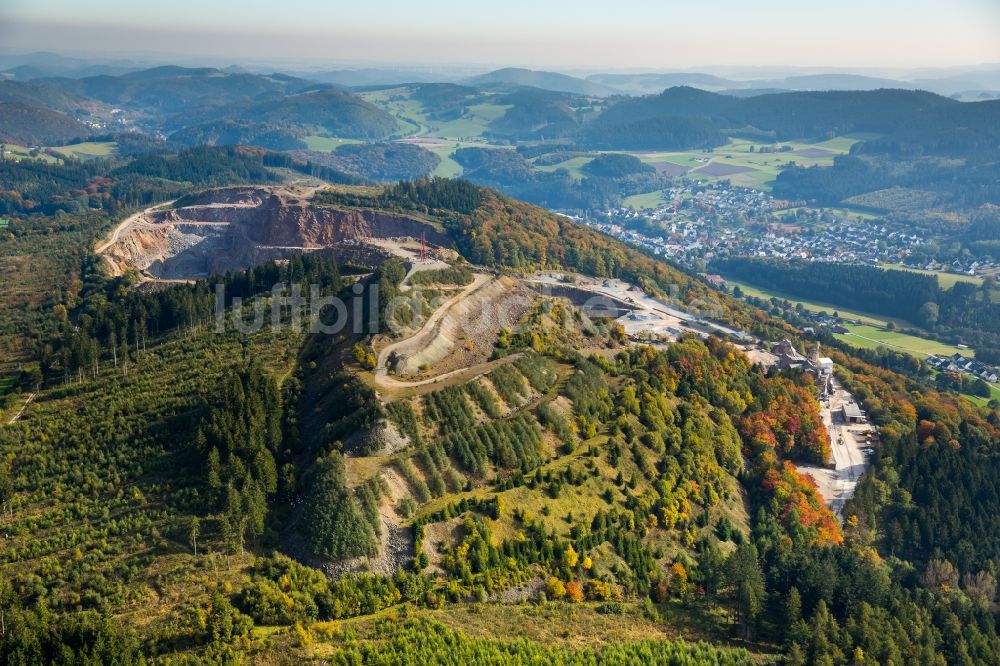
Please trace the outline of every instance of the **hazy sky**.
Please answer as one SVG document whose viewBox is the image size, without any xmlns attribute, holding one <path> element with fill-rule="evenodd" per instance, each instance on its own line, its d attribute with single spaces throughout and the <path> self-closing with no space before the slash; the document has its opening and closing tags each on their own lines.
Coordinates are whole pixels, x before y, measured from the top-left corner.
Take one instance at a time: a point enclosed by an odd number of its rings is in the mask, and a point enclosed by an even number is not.
<svg viewBox="0 0 1000 666">
<path fill-rule="evenodd" d="M 700 65 L 861 66 L 920 67 L 1000 62 L 1000 0 L 507 0 L 483 2 L 472 0 L 105 0 L 0 0 L 0 50 L 53 50 L 61 52 L 163 52 L 242 59 L 274 59 L 425 64 L 470 63 L 572 68 L 674 68 Z"/>
</svg>

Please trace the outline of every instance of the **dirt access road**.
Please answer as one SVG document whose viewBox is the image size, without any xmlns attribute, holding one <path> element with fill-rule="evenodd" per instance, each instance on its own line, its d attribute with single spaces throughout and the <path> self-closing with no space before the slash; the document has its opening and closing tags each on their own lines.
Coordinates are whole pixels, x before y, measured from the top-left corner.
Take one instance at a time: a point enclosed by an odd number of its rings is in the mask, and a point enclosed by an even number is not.
<svg viewBox="0 0 1000 666">
<path fill-rule="evenodd" d="M 412 336 L 389 345 L 379 353 L 375 371 L 375 382 L 377 386 L 389 389 L 415 387 L 434 383 L 461 372 L 465 372 L 470 369 L 461 369 L 452 373 L 419 381 L 407 382 L 398 380 L 388 376 L 387 361 L 393 352 L 407 351 L 411 353 L 421 349 L 429 343 L 436 333 L 436 327 L 452 307 L 495 278 L 491 275 L 478 273 L 474 277 L 473 282 L 468 285 L 457 294 L 448 299 L 432 313 L 423 326 Z"/>
<path fill-rule="evenodd" d="M 542 271 L 524 281 L 539 284 L 567 286 L 612 298 L 620 302 L 628 303 L 633 309 L 649 315 L 662 323 L 662 331 L 657 331 L 670 337 L 668 328 L 676 328 L 689 331 L 703 337 L 710 334 L 729 336 L 746 340 L 753 338 L 744 332 L 709 321 L 696 314 L 681 309 L 677 306 L 651 296 L 638 287 L 622 280 L 611 278 L 597 278 L 576 274 L 569 274 L 575 278 L 573 283 L 564 282 L 564 274 Z"/>
<path fill-rule="evenodd" d="M 34 393 L 30 393 L 27 397 L 25 401 L 19 411 L 8 421 L 8 425 L 14 424 L 17 420 L 18 421 L 25 411 L 28 406 L 35 397 L 37 395 Z"/>
<path fill-rule="evenodd" d="M 96 254 L 101 255 L 119 241 L 121 235 L 127 228 L 140 219 L 163 207 L 173 204 L 174 200 L 165 202 L 161 202 L 130 216 L 117 225 L 105 241 L 94 250 Z"/>
</svg>

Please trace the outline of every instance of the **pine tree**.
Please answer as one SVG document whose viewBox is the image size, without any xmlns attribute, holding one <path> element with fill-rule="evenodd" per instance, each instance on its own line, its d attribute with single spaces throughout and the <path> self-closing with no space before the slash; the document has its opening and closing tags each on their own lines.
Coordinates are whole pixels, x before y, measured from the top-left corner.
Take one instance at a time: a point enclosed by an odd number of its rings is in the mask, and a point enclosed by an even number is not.
<svg viewBox="0 0 1000 666">
<path fill-rule="evenodd" d="M 334 454 L 319 463 L 306 504 L 306 530 L 314 555 L 330 559 L 341 559 L 360 555 L 373 556 L 378 549 L 372 529 L 367 522 L 356 500 L 347 487 L 342 458 L 338 454 Z"/>
<path fill-rule="evenodd" d="M 5 510 L 10 519 L 12 516 L 11 501 L 13 497 L 14 491 L 9 464 L 0 460 L 0 516 Z"/>
<path fill-rule="evenodd" d="M 197 516 L 193 516 L 189 524 L 188 533 L 189 541 L 193 549 L 195 556 L 197 556 L 198 548 L 198 538 L 200 534 L 200 522 Z"/>
<path fill-rule="evenodd" d="M 748 541 L 740 544 L 730 557 L 728 563 L 729 580 L 734 589 L 737 607 L 737 621 L 742 627 L 744 638 L 749 639 L 752 633 L 752 628 L 762 609 L 765 593 L 765 586 L 764 577 L 760 566 L 756 547 Z"/>
</svg>

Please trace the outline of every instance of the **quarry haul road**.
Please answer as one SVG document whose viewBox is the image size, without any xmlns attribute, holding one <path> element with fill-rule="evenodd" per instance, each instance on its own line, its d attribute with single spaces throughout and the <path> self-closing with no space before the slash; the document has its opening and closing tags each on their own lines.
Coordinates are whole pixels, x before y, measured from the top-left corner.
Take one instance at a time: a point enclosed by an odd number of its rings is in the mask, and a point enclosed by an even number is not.
<svg viewBox="0 0 1000 666">
<path fill-rule="evenodd" d="M 389 345 L 379 353 L 375 371 L 375 384 L 384 388 L 404 388 L 421 386 L 434 383 L 463 372 L 471 371 L 471 368 L 464 368 L 432 378 L 410 382 L 402 381 L 389 377 L 386 364 L 391 353 L 424 338 L 432 339 L 437 325 L 454 305 L 494 279 L 494 276 L 487 274 L 475 274 L 474 280 L 459 293 L 451 297 L 435 310 L 421 328 L 412 336 Z"/>
<path fill-rule="evenodd" d="M 130 216 L 116 226 L 106 241 L 95 249 L 95 254 L 101 255 L 105 252 L 112 246 L 117 243 L 122 233 L 132 224 L 138 219 L 160 208 L 173 204 L 175 200 L 161 202 L 134 214 Z"/>
</svg>

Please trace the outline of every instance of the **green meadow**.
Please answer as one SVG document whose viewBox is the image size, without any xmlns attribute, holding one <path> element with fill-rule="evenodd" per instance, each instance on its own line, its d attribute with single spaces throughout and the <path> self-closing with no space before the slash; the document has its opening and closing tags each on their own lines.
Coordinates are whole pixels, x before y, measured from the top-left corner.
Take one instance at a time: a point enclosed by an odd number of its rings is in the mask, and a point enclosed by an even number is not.
<svg viewBox="0 0 1000 666">
<path fill-rule="evenodd" d="M 469 106 L 461 117 L 451 120 L 436 119 L 429 116 L 421 101 L 409 97 L 409 91 L 403 87 L 363 93 L 360 95 L 368 101 L 379 106 L 395 116 L 400 124 L 402 133 L 411 136 L 423 136 L 447 139 L 470 139 L 481 137 L 487 130 L 489 124 L 502 116 L 510 106 L 487 102 Z"/>
<path fill-rule="evenodd" d="M 463 168 L 451 157 L 454 153 L 456 149 L 456 144 L 439 144 L 423 145 L 423 147 L 438 155 L 442 159 L 438 166 L 434 171 L 432 175 L 447 177 L 459 177 L 463 172 Z"/>
<path fill-rule="evenodd" d="M 873 349 L 884 347 L 898 351 L 902 351 L 921 358 L 932 355 L 951 355 L 957 353 L 961 353 L 967 356 L 975 355 L 972 349 L 960 349 L 955 346 L 932 340 L 868 325 L 845 325 L 850 332 L 846 334 L 836 334 L 835 337 L 859 348 Z"/>
<path fill-rule="evenodd" d="M 777 297 L 795 304 L 800 304 L 807 310 L 814 312 L 840 313 L 841 317 L 862 322 L 858 324 L 843 324 L 849 332 L 845 334 L 833 334 L 836 338 L 854 347 L 865 349 L 887 348 L 895 351 L 907 353 L 922 360 L 931 355 L 940 355 L 949 356 L 957 352 L 970 357 L 974 356 L 974 349 L 961 349 L 956 346 L 919 336 L 887 329 L 887 318 L 877 315 L 849 310 L 830 304 L 803 301 L 799 299 L 787 297 L 777 292 L 760 289 L 744 283 L 727 280 L 729 285 L 739 285 L 745 294 L 761 298 Z M 982 406 L 986 405 L 990 399 L 1000 400 L 1000 387 L 991 384 L 991 398 L 984 398 L 962 394 L 966 398 Z M 909 326 L 907 322 L 896 319 L 895 323 Z"/>
<path fill-rule="evenodd" d="M 687 173 L 688 178 L 709 180 L 726 179 L 736 185 L 765 189 L 770 189 L 772 183 L 784 165 L 793 162 L 801 166 L 832 166 L 834 157 L 848 152 L 850 148 L 858 139 L 846 137 L 837 137 L 825 141 L 813 143 L 799 142 L 782 142 L 778 145 L 791 147 L 792 151 L 767 153 L 757 152 L 767 144 L 740 139 L 733 139 L 727 144 L 708 152 L 700 150 L 690 151 L 637 151 L 631 153 L 650 165 L 669 164 L 683 166 L 692 170 Z M 719 171 L 730 172 L 717 175 Z"/>
<path fill-rule="evenodd" d="M 808 311 L 815 312 L 838 313 L 842 318 L 858 321 L 860 324 L 844 324 L 850 333 L 844 334 L 834 334 L 837 338 L 859 348 L 873 349 L 883 347 L 908 353 L 921 358 L 934 354 L 950 355 L 956 353 L 962 353 L 968 356 L 975 355 L 972 349 L 960 349 L 953 345 L 893 330 L 888 330 L 887 326 L 890 320 L 897 326 L 913 327 L 909 322 L 862 311 L 846 309 L 832 304 L 814 301 L 806 301 L 774 291 L 761 289 L 747 284 L 726 279 L 729 285 L 738 285 L 745 294 L 761 298 L 775 297 L 788 301 L 794 305 L 800 304 Z"/>
<path fill-rule="evenodd" d="M 425 125 L 424 135 L 448 139 L 470 139 L 480 137 L 486 132 L 489 124 L 494 120 L 502 116 L 510 106 L 486 103 L 469 106 L 464 115 L 453 120 L 442 120 L 429 118 L 421 113 L 413 116 Z"/>
<path fill-rule="evenodd" d="M 636 210 L 641 210 L 647 208 L 654 208 L 666 202 L 663 190 L 650 192 L 631 196 L 626 198 L 622 204 L 626 207 L 630 207 Z"/>
<path fill-rule="evenodd" d="M 979 277 L 939 271 L 933 271 L 908 267 L 901 264 L 884 264 L 883 268 L 908 271 L 937 277 L 939 286 L 943 289 L 949 289 L 959 282 L 971 283 L 977 286 L 981 286 L 983 281 Z"/>
<path fill-rule="evenodd" d="M 310 135 L 302 138 L 303 142 L 306 143 L 308 150 L 320 152 L 331 152 L 344 145 L 362 143 L 355 139 L 349 139 L 316 135 Z"/>
<path fill-rule="evenodd" d="M 562 169 L 568 171 L 573 178 L 580 181 L 584 176 L 582 168 L 593 160 L 594 156 L 579 156 L 573 157 L 560 163 L 552 165 L 535 166 L 536 170 L 547 172 L 553 172 Z"/>
<path fill-rule="evenodd" d="M 910 322 L 901 319 L 891 318 L 876 314 L 853 309 L 847 309 L 833 304 L 816 301 L 808 301 L 773 290 L 767 290 L 742 282 L 731 280 L 727 278 L 726 282 L 730 285 L 738 285 L 745 294 L 759 298 L 769 299 L 773 297 L 790 302 L 793 306 L 801 304 L 803 308 L 811 312 L 823 312 L 830 313 L 837 312 L 843 318 L 854 320 L 870 326 L 883 327 L 890 321 L 899 326 L 911 326 Z"/>
<path fill-rule="evenodd" d="M 30 148 L 10 143 L 3 143 L 4 158 L 11 158 L 18 160 L 25 158 L 40 159 L 49 162 L 58 162 L 59 160 L 40 151 L 37 157 L 32 157 Z"/>
<path fill-rule="evenodd" d="M 84 160 L 114 156 L 117 150 L 117 142 L 81 142 L 83 143 L 73 144 L 51 148 L 50 149 L 67 158 Z"/>
</svg>

